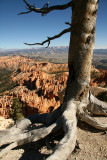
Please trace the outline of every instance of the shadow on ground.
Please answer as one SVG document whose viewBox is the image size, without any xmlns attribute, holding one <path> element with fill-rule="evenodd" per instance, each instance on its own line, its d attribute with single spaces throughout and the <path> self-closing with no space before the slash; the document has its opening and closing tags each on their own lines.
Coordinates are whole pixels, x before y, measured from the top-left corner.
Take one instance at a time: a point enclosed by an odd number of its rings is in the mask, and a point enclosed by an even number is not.
<svg viewBox="0 0 107 160">
<path fill-rule="evenodd" d="M 23 153 L 21 158 L 18 160 L 45 160 L 45 158 L 49 156 L 49 152 L 51 151 L 48 151 L 45 144 L 45 140 L 43 139 L 36 142 L 34 142 L 27 144 L 26 144 L 19 148 L 18 146 L 17 149 L 23 149 L 24 151 L 24 153 Z"/>
</svg>

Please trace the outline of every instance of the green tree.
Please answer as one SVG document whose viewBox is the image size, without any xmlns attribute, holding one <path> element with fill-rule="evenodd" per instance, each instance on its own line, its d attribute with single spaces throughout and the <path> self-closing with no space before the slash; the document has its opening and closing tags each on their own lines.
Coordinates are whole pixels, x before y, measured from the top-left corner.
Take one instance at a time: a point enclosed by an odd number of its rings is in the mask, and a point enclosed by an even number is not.
<svg viewBox="0 0 107 160">
<path fill-rule="evenodd" d="M 12 109 L 10 112 L 10 118 L 11 118 L 15 121 L 16 121 L 24 117 L 22 113 L 22 104 L 19 99 L 20 98 L 15 98 L 14 97 L 13 102 L 11 109 Z"/>
</svg>

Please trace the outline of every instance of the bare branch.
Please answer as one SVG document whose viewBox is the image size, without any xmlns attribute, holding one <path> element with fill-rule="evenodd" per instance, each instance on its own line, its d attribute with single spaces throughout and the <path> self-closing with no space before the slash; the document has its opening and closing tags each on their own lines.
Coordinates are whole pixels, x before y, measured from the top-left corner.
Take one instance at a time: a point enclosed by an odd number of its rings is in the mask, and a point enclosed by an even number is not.
<svg viewBox="0 0 107 160">
<path fill-rule="evenodd" d="M 36 7 L 31 5 L 25 0 L 23 0 L 26 5 L 27 5 L 27 9 L 30 11 L 33 11 L 38 13 L 42 13 L 42 15 L 44 15 L 54 10 L 62 10 L 66 9 L 70 7 L 72 7 L 72 1 L 69 2 L 65 4 L 61 5 L 57 5 L 49 7 L 48 8 L 48 4 L 46 7 L 40 8 L 34 8 Z M 19 12 L 19 16 L 21 14 L 26 14 L 30 12 L 21 12 L 20 14 Z M 46 5 L 45 3 L 44 7 Z"/>
<path fill-rule="evenodd" d="M 71 26 L 71 23 L 69 22 L 65 22 L 65 24 Z"/>
<path fill-rule="evenodd" d="M 17 15 L 26 14 L 31 12 L 33 11 L 28 11 L 26 12 L 22 12 Z"/>
<path fill-rule="evenodd" d="M 46 37 L 48 38 L 44 41 L 40 43 L 32 43 L 34 44 L 25 43 L 23 44 L 30 45 L 43 45 L 48 42 L 48 46 L 47 47 L 49 46 L 51 40 L 53 40 L 62 36 L 62 35 L 71 31 L 71 27 L 68 28 L 64 30 L 58 34 L 52 37 Z"/>
</svg>

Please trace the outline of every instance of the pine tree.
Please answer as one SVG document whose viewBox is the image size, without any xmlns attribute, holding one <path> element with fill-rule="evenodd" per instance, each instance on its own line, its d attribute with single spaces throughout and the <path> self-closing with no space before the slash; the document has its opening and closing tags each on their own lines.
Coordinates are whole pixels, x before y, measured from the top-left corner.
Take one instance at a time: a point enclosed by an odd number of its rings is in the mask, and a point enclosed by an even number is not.
<svg viewBox="0 0 107 160">
<path fill-rule="evenodd" d="M 13 100 L 13 104 L 11 108 L 12 110 L 10 112 L 10 117 L 15 121 L 16 121 L 24 117 L 22 113 L 22 104 L 19 99 L 20 98 L 14 98 Z"/>
</svg>

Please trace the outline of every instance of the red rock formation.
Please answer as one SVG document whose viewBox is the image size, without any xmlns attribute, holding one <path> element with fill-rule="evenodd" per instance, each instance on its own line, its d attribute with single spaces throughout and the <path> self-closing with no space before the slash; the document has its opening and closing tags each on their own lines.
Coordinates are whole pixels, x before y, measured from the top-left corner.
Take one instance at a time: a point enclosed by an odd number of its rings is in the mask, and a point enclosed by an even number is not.
<svg viewBox="0 0 107 160">
<path fill-rule="evenodd" d="M 2 116 L 6 118 L 9 118 L 9 112 L 11 108 L 13 101 L 13 96 L 9 96 L 3 95 L 5 96 L 0 96 L 0 116 Z"/>
<path fill-rule="evenodd" d="M 107 71 L 103 70 L 99 69 L 101 70 L 98 70 L 98 72 L 95 72 L 95 77 L 91 79 L 90 85 L 93 86 L 100 86 L 104 87 L 107 86 Z"/>
<path fill-rule="evenodd" d="M 32 64 L 34 61 L 26 57 L 14 56 L 3 56 L 5 57 L 0 57 L 0 68 L 5 68 L 12 69 L 10 68 L 15 69 L 16 69 L 20 66 L 25 63 Z"/>
<path fill-rule="evenodd" d="M 5 67 L 12 68 L 16 69 L 13 73 L 11 77 L 13 81 L 18 81 L 19 86 L 18 86 L 9 92 L 7 96 L 5 95 L 0 97 L 0 115 L 5 117 L 8 118 L 9 116 L 9 112 L 11 108 L 13 99 L 15 97 L 19 97 L 20 101 L 21 101 L 23 106 L 22 109 L 24 116 L 27 116 L 36 113 L 42 113 L 51 112 L 60 106 L 60 105 L 63 101 L 63 97 L 64 89 L 66 86 L 68 76 L 68 72 L 66 72 L 68 69 L 67 64 L 54 64 L 46 62 L 36 62 L 32 60 L 25 57 L 13 56 L 15 57 L 1 57 L 0 60 L 0 67 Z M 92 72 L 96 73 L 99 78 L 95 79 L 92 79 L 90 85 L 100 85 L 101 81 L 103 84 L 103 81 L 107 82 L 107 72 L 102 70 L 98 70 L 93 67 L 92 68 Z"/>
</svg>

